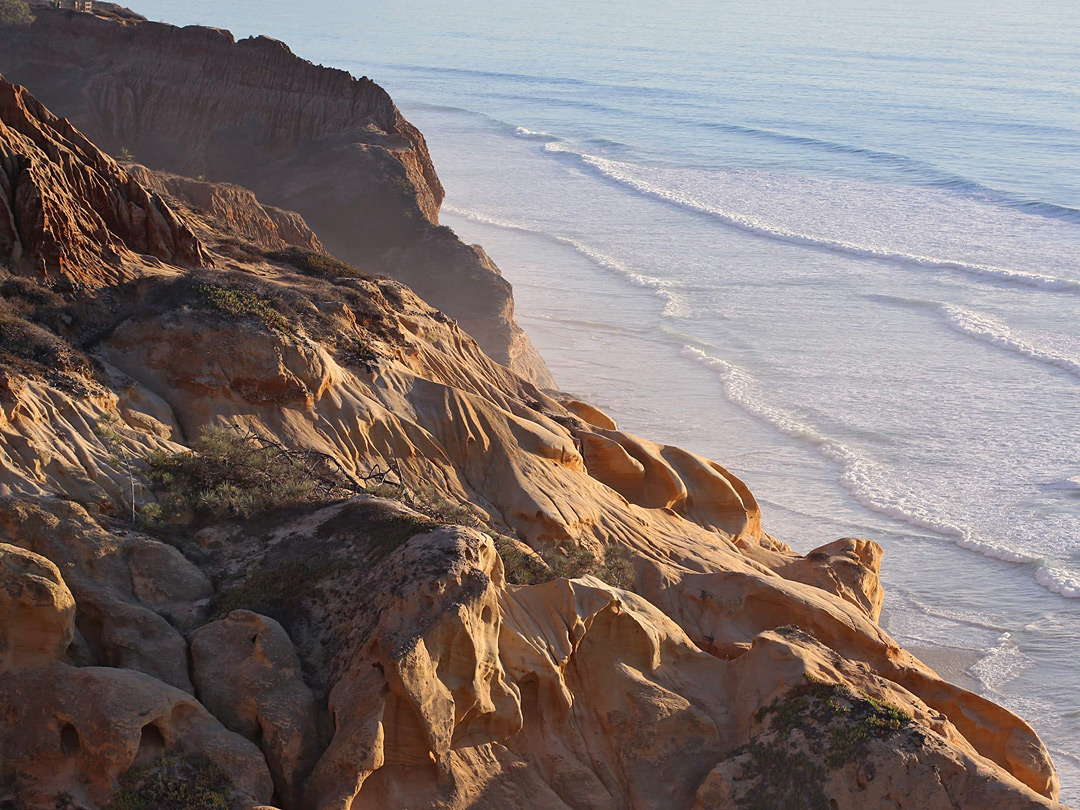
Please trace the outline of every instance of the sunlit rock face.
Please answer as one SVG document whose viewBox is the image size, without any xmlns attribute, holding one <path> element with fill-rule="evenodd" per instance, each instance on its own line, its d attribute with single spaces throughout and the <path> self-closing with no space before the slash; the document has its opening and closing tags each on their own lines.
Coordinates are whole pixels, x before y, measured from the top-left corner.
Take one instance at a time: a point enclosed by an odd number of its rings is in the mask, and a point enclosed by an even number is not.
<svg viewBox="0 0 1080 810">
<path fill-rule="evenodd" d="M 355 79 L 346 72 L 314 65 L 294 55 L 283 43 L 263 37 L 237 41 L 225 30 L 149 23 L 132 14 L 75 14 L 42 6 L 33 26 L 0 28 L 0 73 L 23 85 L 67 117 L 110 155 L 128 151 L 149 167 L 214 181 L 236 183 L 255 192 L 263 202 L 300 213 L 334 254 L 370 272 L 397 278 L 461 323 L 491 357 L 541 386 L 554 385 L 547 368 L 515 320 L 511 287 L 480 248 L 463 244 L 452 231 L 437 224 L 444 193 L 422 135 L 405 119 L 384 90 L 367 78 Z"/>
<path fill-rule="evenodd" d="M 197 768 L 227 806 L 297 808 L 687 808 L 769 807 L 1056 808 L 1057 777 L 1044 745 L 1020 717 L 940 678 L 879 628 L 881 549 L 868 539 L 840 539 L 802 557 L 764 531 L 766 517 L 746 484 L 713 460 L 625 433 L 601 411 L 538 386 L 491 359 L 459 325 L 397 281 L 367 276 L 318 252 L 326 237 L 296 214 L 273 211 L 243 189 L 122 168 L 18 88 L 2 84 L 2 152 L 7 210 L 48 227 L 9 230 L 0 324 L 0 729 L 0 800 L 31 808 L 107 808 L 145 774 Z M 282 508 L 155 523 L 149 516 L 163 486 L 148 479 L 149 459 L 210 458 L 199 437 L 223 425 L 336 477 L 333 492 Z M 392 467 L 399 487 L 365 491 L 364 476 Z M 144 211 L 139 229 L 118 212 Z"/>
</svg>

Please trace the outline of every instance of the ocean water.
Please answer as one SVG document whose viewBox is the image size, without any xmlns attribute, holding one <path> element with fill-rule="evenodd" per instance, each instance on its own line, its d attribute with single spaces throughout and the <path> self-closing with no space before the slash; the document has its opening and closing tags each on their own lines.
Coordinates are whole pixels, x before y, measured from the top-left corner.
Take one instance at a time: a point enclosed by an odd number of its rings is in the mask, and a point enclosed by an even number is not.
<svg viewBox="0 0 1080 810">
<path fill-rule="evenodd" d="M 485 246 L 515 287 L 520 318 L 563 387 L 603 406 L 628 430 L 713 456 L 744 478 L 764 504 L 766 529 L 802 552 L 842 536 L 868 536 L 885 546 L 886 629 L 948 676 L 1018 711 L 1036 727 L 1055 755 L 1066 801 L 1080 802 L 1080 177 L 1080 3 L 1017 0 L 777 0 L 773 2 L 549 2 L 529 6 L 468 0 L 367 4 L 144 0 L 136 10 L 169 22 L 208 24 L 285 39 L 301 56 L 378 80 L 426 135 L 448 193 L 443 222 Z"/>
</svg>

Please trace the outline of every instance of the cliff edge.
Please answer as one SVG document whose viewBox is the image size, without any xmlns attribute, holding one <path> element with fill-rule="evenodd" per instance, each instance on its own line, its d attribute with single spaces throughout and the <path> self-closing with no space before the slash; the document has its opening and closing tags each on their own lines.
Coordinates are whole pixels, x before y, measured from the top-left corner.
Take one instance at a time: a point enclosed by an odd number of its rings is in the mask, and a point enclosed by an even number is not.
<svg viewBox="0 0 1080 810">
<path fill-rule="evenodd" d="M 488 357 L 459 325 L 396 281 L 373 277 L 316 249 L 318 238 L 297 214 L 270 209 L 246 190 L 117 164 L 20 88 L 0 80 L 0 209 L 9 213 L 0 255 L 0 661 L 0 805 L 36 809 L 187 808 L 358 810 L 364 808 L 703 810 L 717 808 L 961 810 L 1059 808 L 1057 772 L 1036 733 L 1013 713 L 938 677 L 879 628 L 881 548 L 867 539 L 843 538 L 801 557 L 763 530 L 761 508 L 746 485 L 717 462 L 628 434 L 594 406 L 547 393 Z"/>
<path fill-rule="evenodd" d="M 544 387 L 555 385 L 544 363 L 514 319 L 512 289 L 480 247 L 464 245 L 450 229 L 438 225 L 438 213 L 444 194 L 422 135 L 402 116 L 387 93 L 371 80 L 313 64 L 294 55 L 285 44 L 262 36 L 238 41 L 227 31 L 200 27 L 179 28 L 109 11 L 80 13 L 43 4 L 35 6 L 36 21 L 30 26 L 0 27 L 0 72 L 29 88 L 43 102 L 61 111 L 109 155 L 127 150 L 149 167 L 244 186 L 266 203 L 302 214 L 333 254 L 373 274 L 385 274 L 402 281 L 462 324 L 491 357 Z"/>
</svg>

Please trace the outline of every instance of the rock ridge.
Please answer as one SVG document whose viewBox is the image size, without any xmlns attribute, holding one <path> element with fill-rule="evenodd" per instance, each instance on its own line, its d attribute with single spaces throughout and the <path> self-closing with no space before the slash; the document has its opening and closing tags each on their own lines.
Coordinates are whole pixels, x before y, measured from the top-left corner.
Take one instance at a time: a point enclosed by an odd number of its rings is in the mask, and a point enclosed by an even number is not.
<svg viewBox="0 0 1080 810">
<path fill-rule="evenodd" d="M 4 84 L 0 121 L 4 166 L 17 166 L 19 216 L 50 227 L 24 229 L 0 276 L 0 717 L 0 805 L 32 809 L 206 806 L 245 810 L 360 810 L 364 808 L 698 810 L 769 808 L 943 810 L 1060 810 L 1058 777 L 1045 746 L 1021 717 L 941 678 L 879 627 L 881 548 L 868 539 L 843 538 L 802 556 L 766 531 L 761 507 L 747 484 L 714 460 L 632 435 L 593 406 L 540 387 L 487 356 L 461 326 L 395 280 L 373 277 L 312 248 L 315 234 L 296 213 L 275 218 L 244 189 L 121 167 L 20 89 Z M 191 251 L 145 252 L 148 231 L 130 208 L 158 212 Z M 301 242 L 280 250 L 267 223 L 288 221 Z M 66 252 L 60 279 L 37 262 L 56 242 Z M 101 243 L 118 251 L 119 265 L 102 259 Z"/>
<path fill-rule="evenodd" d="M 285 44 L 262 36 L 237 41 L 228 31 L 194 26 L 183 28 L 105 13 L 77 13 L 44 5 L 35 8 L 36 21 L 30 26 L 0 28 L 0 71 L 64 113 L 105 151 L 116 156 L 126 149 L 150 168 L 244 186 L 268 204 L 301 213 L 333 254 L 370 272 L 400 279 L 433 304 L 457 319 L 491 357 L 544 387 L 554 383 L 544 363 L 514 319 L 512 289 L 481 249 L 463 244 L 451 230 L 438 225 L 438 212 L 444 193 L 422 135 L 404 118 L 387 93 L 368 78 L 355 79 L 345 71 L 315 65 L 293 54 Z"/>
</svg>

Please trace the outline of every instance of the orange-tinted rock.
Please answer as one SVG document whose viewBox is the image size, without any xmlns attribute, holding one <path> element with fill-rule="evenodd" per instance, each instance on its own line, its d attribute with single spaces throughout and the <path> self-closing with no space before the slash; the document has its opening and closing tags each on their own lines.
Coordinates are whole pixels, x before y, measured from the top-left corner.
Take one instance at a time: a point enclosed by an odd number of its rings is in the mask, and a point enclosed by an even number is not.
<svg viewBox="0 0 1080 810">
<path fill-rule="evenodd" d="M 75 668 L 57 662 L 43 669 L 0 675 L 0 702 L 6 721 L 0 725 L 0 782 L 20 807 L 56 807 L 59 794 L 68 794 L 78 803 L 84 802 L 93 807 L 109 807 L 121 775 L 135 765 L 148 764 L 164 753 L 188 754 L 208 758 L 219 766 L 251 803 L 266 803 L 272 796 L 272 783 L 265 763 L 255 745 L 227 730 L 191 696 L 142 673 L 124 669 L 91 667 Z"/>
<path fill-rule="evenodd" d="M 274 619 L 238 609 L 223 619 L 206 624 L 194 631 L 190 638 L 194 681 L 199 699 L 225 726 L 259 745 L 265 755 L 275 786 L 286 810 L 299 806 L 301 788 L 314 763 L 319 751 L 316 701 L 310 689 L 304 684 L 299 660 L 287 633 Z"/>
<path fill-rule="evenodd" d="M 34 598 L 3 580 L 9 611 L 34 631 L 16 639 L 36 670 L 0 674 L 0 786 L 16 783 L 18 805 L 55 807 L 63 791 L 91 807 L 108 806 L 119 773 L 164 751 L 207 753 L 226 768 L 251 803 L 269 801 L 271 770 L 282 800 L 337 810 L 393 807 L 463 809 L 627 807 L 684 810 L 762 802 L 796 778 L 816 806 L 966 809 L 1054 807 L 1058 779 L 1045 747 L 1024 721 L 985 698 L 946 683 L 877 626 L 879 549 L 868 540 L 839 540 L 804 558 L 762 530 L 760 507 L 747 486 L 723 466 L 694 454 L 593 424 L 490 358 L 456 325 L 394 281 L 360 278 L 326 281 L 265 260 L 255 243 L 243 243 L 225 269 L 189 271 L 145 259 L 141 280 L 95 296 L 56 295 L 75 315 L 53 329 L 85 340 L 95 386 L 75 390 L 11 364 L 0 377 L 0 489 L 20 496 L 0 498 L 0 540 L 49 560 L 74 595 L 76 632 L 61 664 L 52 662 L 68 635 L 58 574 L 42 562 Z M 442 527 L 401 503 L 365 496 L 177 534 L 177 550 L 129 528 L 131 502 L 154 497 L 137 461 L 155 452 L 181 453 L 208 425 L 237 424 L 300 451 L 315 451 L 352 480 L 393 463 L 407 502 L 463 524 L 482 518 L 540 554 L 562 556 L 572 577 L 524 587 L 525 554 L 498 556 L 491 537 L 472 528 Z M 229 725 L 263 746 L 224 729 L 191 693 L 185 634 L 207 619 L 213 600 L 238 600 L 281 621 L 241 612 L 191 633 L 198 695 Z M 211 235 L 228 231 L 212 212 L 184 205 L 177 216 Z M 809 683 L 840 703 L 795 704 L 774 724 L 777 702 L 806 697 Z M 322 711 L 328 747 L 310 746 L 312 715 Z M 858 722 L 870 710 L 885 712 L 872 737 Z M 19 289 L 47 298 L 44 288 L 7 283 L 14 309 Z M 589 569 L 633 587 L 632 592 L 579 573 Z M 853 760 L 842 742 L 866 742 Z"/>
<path fill-rule="evenodd" d="M 45 557 L 0 542 L 0 673 L 41 666 L 59 660 L 74 637 L 75 603 L 56 566 Z"/>
<path fill-rule="evenodd" d="M 225 183 L 214 183 L 159 171 L 153 171 L 135 163 L 127 169 L 143 186 L 160 194 L 171 196 L 209 215 L 217 228 L 223 227 L 267 250 L 275 250 L 293 246 L 321 253 L 326 251 L 319 239 L 299 214 L 259 203 L 253 193 L 242 187 Z"/>
<path fill-rule="evenodd" d="M 371 80 L 313 64 L 296 56 L 282 43 L 263 36 L 237 41 L 226 31 L 70 13 L 42 7 L 33 26 L 0 29 L 0 72 L 23 83 L 112 154 L 126 148 L 148 167 L 243 185 L 266 203 L 300 213 L 334 255 L 369 272 L 385 274 L 411 286 L 423 298 L 459 321 L 491 357 L 543 386 L 554 386 L 549 370 L 515 320 L 511 287 L 480 248 L 463 244 L 451 230 L 438 226 L 438 211 L 444 194 L 422 135 L 401 115 L 388 94 Z"/>
<path fill-rule="evenodd" d="M 803 557 L 796 558 L 776 570 L 783 576 L 827 590 L 862 608 L 875 621 L 879 618 L 884 599 L 884 594 L 879 577 L 882 554 L 881 546 L 869 540 L 852 538 L 845 538 L 833 542 L 812 551 Z"/>
<path fill-rule="evenodd" d="M 138 273 L 139 253 L 176 264 L 193 265 L 206 263 L 202 247 L 162 200 L 147 191 L 63 119 L 59 119 L 22 88 L 0 79 L 0 258 L 50 283 L 62 281 L 75 286 L 107 284 Z"/>
</svg>

